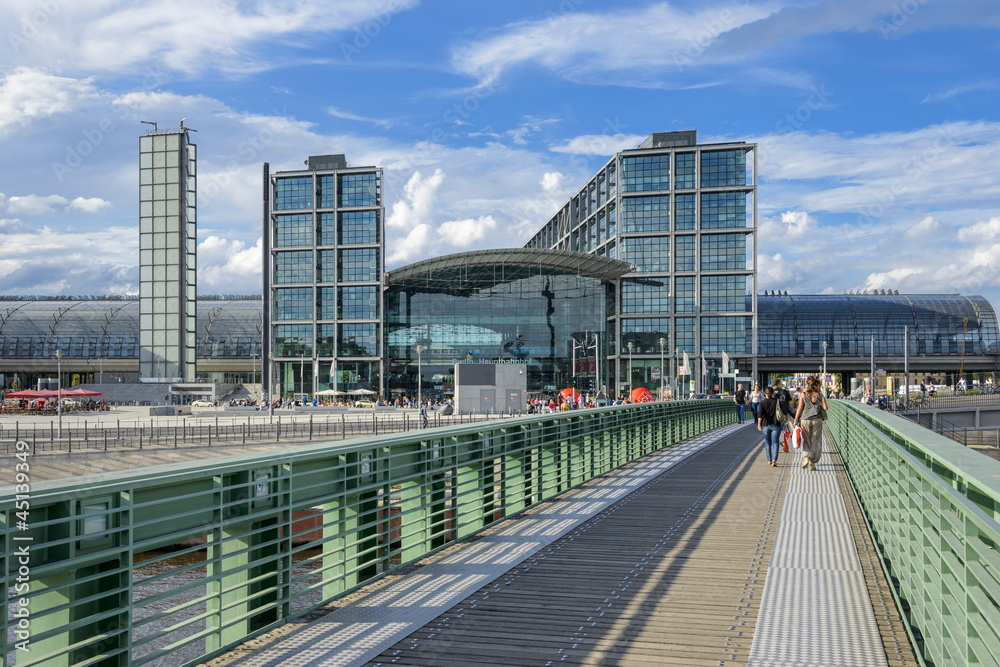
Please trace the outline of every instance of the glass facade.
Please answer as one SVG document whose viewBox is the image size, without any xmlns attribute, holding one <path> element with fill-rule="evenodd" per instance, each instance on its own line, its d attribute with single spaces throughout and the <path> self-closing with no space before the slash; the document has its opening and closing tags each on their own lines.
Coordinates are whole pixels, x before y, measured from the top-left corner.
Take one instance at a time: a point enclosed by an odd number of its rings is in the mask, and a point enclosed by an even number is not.
<svg viewBox="0 0 1000 667">
<path fill-rule="evenodd" d="M 271 180 L 271 209 L 269 215 L 270 252 L 264 271 L 269 273 L 271 346 L 274 363 L 273 391 L 282 396 L 332 389 L 342 391 L 366 389 L 381 393 L 384 388 L 381 366 L 383 321 L 381 282 L 384 259 L 383 208 L 381 198 L 381 170 L 375 167 L 348 167 L 343 155 L 309 156 L 307 171 L 275 173 Z M 297 213 L 279 213 L 294 209 Z"/>
<path fill-rule="evenodd" d="M 616 301 L 620 310 L 609 312 L 610 336 L 624 342 L 630 315 L 653 315 L 666 322 L 671 356 L 679 359 L 686 352 L 692 360 L 707 355 L 707 365 L 719 372 L 722 354 L 741 355 L 738 366 L 752 373 L 754 346 L 745 342 L 746 331 L 753 332 L 754 298 L 756 280 L 755 145 L 741 142 L 699 145 L 694 131 L 654 133 L 637 148 L 618 153 L 527 243 L 525 247 L 577 250 L 633 263 L 634 271 L 621 281 Z M 640 377 L 627 373 L 620 346 L 610 351 L 608 377 L 619 379 L 608 386 L 609 394 L 634 386 Z M 632 350 L 631 367 L 658 368 L 659 360 L 642 357 L 653 352 Z M 605 185 L 620 175 L 619 196 L 602 197 Z M 717 376 L 697 377 L 703 390 L 719 384 Z M 690 317 L 700 313 L 724 313 L 725 319 Z M 647 375 L 640 380 L 652 390 L 660 385 Z M 729 335 L 722 329 L 728 325 L 734 328 Z M 610 220 L 617 213 L 617 226 Z"/>
<path fill-rule="evenodd" d="M 963 355 L 968 358 L 993 354 L 999 334 L 996 315 L 989 303 L 980 296 L 859 294 L 855 295 L 758 295 L 760 333 L 758 343 L 762 357 L 818 357 L 823 355 L 823 342 L 827 342 L 826 353 L 828 358 L 852 357 L 864 359 L 870 357 L 874 343 L 875 359 L 900 358 L 904 355 L 904 329 L 908 331 L 909 354 L 914 363 L 926 358 L 960 361 Z"/>
<path fill-rule="evenodd" d="M 196 146 L 189 142 L 188 132 L 182 129 L 174 132 L 149 134 L 139 137 L 139 261 L 140 327 L 139 331 L 140 377 L 146 381 L 196 380 L 196 254 L 197 234 L 196 195 Z"/>
<path fill-rule="evenodd" d="M 525 251 L 483 251 L 423 262 L 390 273 L 386 297 L 386 330 L 390 388 L 412 395 L 416 394 L 417 344 L 423 347 L 420 366 L 424 391 L 432 395 L 448 393 L 454 366 L 461 361 L 525 363 L 528 391 L 550 392 L 573 386 L 591 391 L 596 380 L 596 366 L 577 364 L 577 371 L 585 367 L 590 371 L 573 373 L 573 358 L 594 357 L 594 351 L 574 350 L 574 340 L 579 346 L 597 334 L 602 351 L 607 342 L 604 332 L 612 280 L 628 269 L 628 264 L 582 256 L 576 253 L 532 253 Z"/>
</svg>

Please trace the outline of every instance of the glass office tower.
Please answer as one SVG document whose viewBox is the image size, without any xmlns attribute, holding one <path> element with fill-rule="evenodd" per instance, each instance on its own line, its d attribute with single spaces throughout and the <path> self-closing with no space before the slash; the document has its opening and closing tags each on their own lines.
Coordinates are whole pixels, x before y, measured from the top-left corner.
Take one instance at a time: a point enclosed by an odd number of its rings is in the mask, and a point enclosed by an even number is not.
<svg viewBox="0 0 1000 667">
<path fill-rule="evenodd" d="M 362 389 L 382 393 L 381 354 L 383 335 L 382 273 L 384 269 L 384 211 L 381 188 L 382 170 L 375 167 L 349 167 L 344 155 L 309 156 L 306 170 L 269 173 L 265 164 L 265 325 L 265 353 L 270 361 L 264 382 L 274 396 L 308 395 L 327 390 L 346 392 Z"/>
<path fill-rule="evenodd" d="M 188 132 L 182 121 L 180 130 L 165 132 L 153 131 L 139 138 L 139 198 L 140 202 L 139 237 L 140 304 L 139 333 L 139 380 L 145 382 L 192 381 L 196 379 L 196 237 L 197 229 L 196 206 L 196 146 L 190 142 Z"/>
<path fill-rule="evenodd" d="M 756 145 L 742 142 L 698 144 L 695 131 L 653 133 L 638 148 L 619 152 L 540 229 L 524 247 L 578 251 L 629 262 L 638 268 L 619 280 L 608 328 L 608 377 L 618 379 L 607 388 L 621 394 L 641 385 L 655 391 L 676 385 L 682 395 L 693 391 L 732 390 L 736 368 L 741 376 L 756 377 L 755 333 L 756 293 Z M 680 371 L 685 355 L 690 363 Z"/>
</svg>

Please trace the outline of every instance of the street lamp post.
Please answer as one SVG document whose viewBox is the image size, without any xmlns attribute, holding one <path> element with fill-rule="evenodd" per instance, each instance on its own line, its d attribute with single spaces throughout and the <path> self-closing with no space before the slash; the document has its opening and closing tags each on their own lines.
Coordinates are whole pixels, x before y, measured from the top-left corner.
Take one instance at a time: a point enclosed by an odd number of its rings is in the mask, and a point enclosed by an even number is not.
<svg viewBox="0 0 1000 667">
<path fill-rule="evenodd" d="M 667 342 L 666 339 L 661 337 L 658 342 L 661 350 L 661 359 L 660 374 L 661 378 L 660 393 L 660 401 L 665 399 L 664 377 L 665 375 L 665 369 L 664 365 L 665 361 L 665 347 Z"/>
<path fill-rule="evenodd" d="M 61 389 L 61 361 L 62 355 L 61 350 L 56 350 L 55 354 L 57 361 L 57 408 L 58 430 L 58 435 L 60 439 L 62 435 L 62 412 Z"/>
<path fill-rule="evenodd" d="M 629 354 L 628 379 L 628 387 L 629 389 L 628 400 L 631 401 L 633 386 L 633 382 L 632 371 L 633 373 L 632 358 L 633 345 L 632 341 L 629 341 L 626 346 L 628 350 Z"/>
<path fill-rule="evenodd" d="M 418 365 L 418 410 L 422 405 L 422 353 L 425 348 L 421 345 L 417 344 L 416 349 Z"/>
<path fill-rule="evenodd" d="M 827 371 L 827 357 L 828 341 L 822 341 L 823 357 L 823 366 L 822 370 L 824 395 L 828 394 L 827 389 L 826 379 Z"/>
</svg>

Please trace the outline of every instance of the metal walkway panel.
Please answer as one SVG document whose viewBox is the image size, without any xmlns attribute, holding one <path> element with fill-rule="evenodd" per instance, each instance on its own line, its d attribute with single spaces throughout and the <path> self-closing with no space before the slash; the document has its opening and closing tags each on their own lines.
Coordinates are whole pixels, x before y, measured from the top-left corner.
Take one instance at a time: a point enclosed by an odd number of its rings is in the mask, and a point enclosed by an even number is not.
<svg viewBox="0 0 1000 667">
<path fill-rule="evenodd" d="M 876 667 L 889 665 L 843 499 L 830 456 L 826 453 L 815 472 L 793 465 L 777 529 L 777 534 L 765 584 L 748 664 L 752 667 Z"/>
<path fill-rule="evenodd" d="M 549 558 L 549 554 L 535 555 L 583 524 L 608 511 L 623 498 L 649 484 L 667 470 L 743 426 L 731 425 L 696 437 L 603 476 L 558 498 L 528 510 L 522 517 L 388 585 L 291 632 L 266 650 L 237 650 L 242 656 L 225 664 L 246 667 L 279 666 L 283 667 L 346 666 L 366 664 L 435 619 L 446 618 L 449 610 L 489 584 L 501 580 L 496 586 L 508 584 L 502 577 L 516 567 L 521 574 L 530 571 L 532 566 Z M 567 600 L 549 596 L 540 601 L 555 611 L 566 605 L 574 606 L 571 594 Z M 578 586 L 587 579 L 587 571 L 563 569 L 563 573 Z M 615 544 L 609 544 L 604 555 L 609 562 L 616 559 Z M 486 652 L 476 664 L 500 664 Z M 621 574 L 622 585 L 627 589 L 628 572 Z M 603 617 L 606 610 L 596 609 L 592 616 Z M 465 616 L 464 610 L 454 612 L 457 621 Z M 613 596 L 604 604 L 614 607 Z"/>
</svg>

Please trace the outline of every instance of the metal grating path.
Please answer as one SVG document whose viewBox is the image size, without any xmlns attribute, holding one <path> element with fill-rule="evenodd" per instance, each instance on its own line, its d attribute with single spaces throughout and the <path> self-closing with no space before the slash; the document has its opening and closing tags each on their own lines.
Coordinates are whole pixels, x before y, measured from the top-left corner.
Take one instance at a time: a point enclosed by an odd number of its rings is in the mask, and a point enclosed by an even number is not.
<svg viewBox="0 0 1000 667">
<path fill-rule="evenodd" d="M 792 455 L 782 455 L 778 469 L 764 464 L 758 431 L 751 426 L 731 425 L 651 455 L 505 522 L 477 541 L 466 544 L 312 622 L 251 642 L 211 663 L 243 666 L 418 665 L 441 667 L 476 665 L 829 665 L 837 667 L 886 665 L 850 529 L 834 473 L 800 471 Z M 807 612 L 820 600 L 830 600 L 822 617 Z"/>
</svg>

